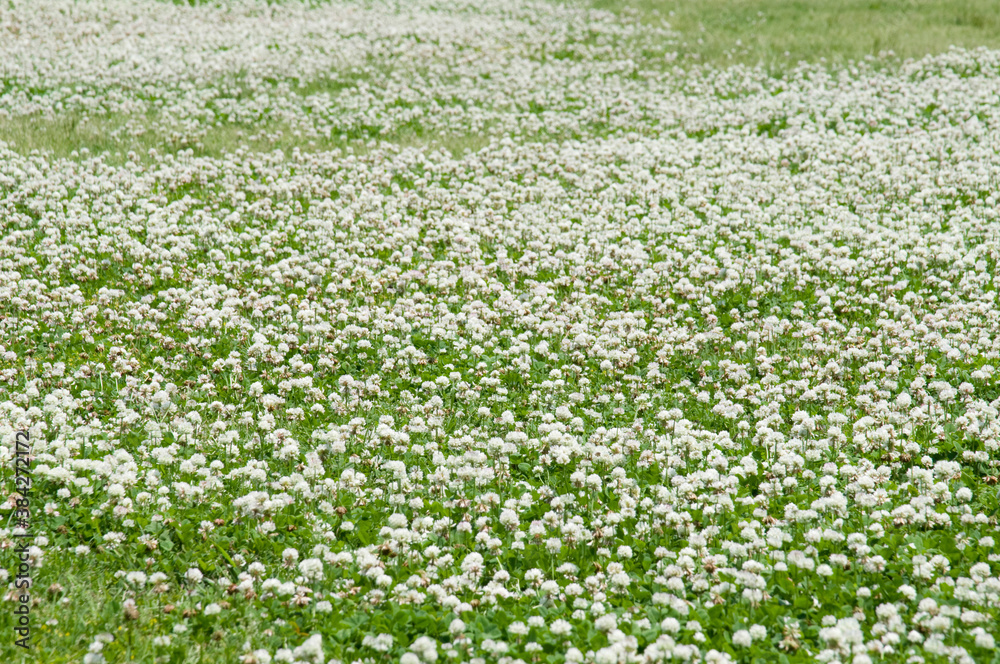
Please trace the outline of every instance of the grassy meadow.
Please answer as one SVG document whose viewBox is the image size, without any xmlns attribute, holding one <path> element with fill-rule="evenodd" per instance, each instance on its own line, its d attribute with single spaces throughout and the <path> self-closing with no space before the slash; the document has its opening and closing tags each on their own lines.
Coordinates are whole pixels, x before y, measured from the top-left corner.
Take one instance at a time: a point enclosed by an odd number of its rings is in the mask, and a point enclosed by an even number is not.
<svg viewBox="0 0 1000 664">
<path fill-rule="evenodd" d="M 971 1 L 547 1 L 192 2 L 13 0 L 0 6 L 0 553 L 0 652 L 9 662 L 317 664 L 651 664 L 660 662 L 999 663 L 1000 609 L 1000 215 L 1000 2 Z"/>
</svg>

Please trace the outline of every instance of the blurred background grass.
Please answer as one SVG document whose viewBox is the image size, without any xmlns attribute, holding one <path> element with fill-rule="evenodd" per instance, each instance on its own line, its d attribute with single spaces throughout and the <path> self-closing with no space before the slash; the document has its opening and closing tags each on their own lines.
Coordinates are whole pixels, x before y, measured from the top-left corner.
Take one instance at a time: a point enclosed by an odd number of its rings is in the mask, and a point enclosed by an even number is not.
<svg viewBox="0 0 1000 664">
<path fill-rule="evenodd" d="M 677 50 L 680 63 L 700 62 L 714 65 L 741 64 L 760 65 L 779 70 L 800 61 L 837 63 L 881 56 L 915 57 L 947 51 L 950 46 L 1000 48 L 1000 0 L 591 0 L 591 6 L 615 12 L 636 14 L 645 22 L 665 21 L 682 36 Z"/>
<path fill-rule="evenodd" d="M 689 66 L 762 65 L 775 76 L 803 61 L 837 66 L 850 61 L 870 60 L 878 66 L 892 66 L 902 60 L 947 51 L 951 46 L 1000 48 L 1000 0 L 569 0 L 657 25 L 665 21 L 678 35 L 674 65 Z M 255 151 L 300 149 L 304 152 L 339 148 L 358 154 L 366 152 L 373 142 L 360 137 L 309 140 L 296 137 L 290 128 L 275 124 L 212 127 L 197 143 L 181 142 L 156 130 L 152 117 L 135 119 L 146 129 L 140 133 L 124 131 L 131 118 L 117 116 L 87 117 L 70 111 L 52 119 L 35 116 L 0 120 L 0 140 L 23 154 L 36 150 L 58 157 L 77 157 L 74 152 L 87 148 L 91 154 L 105 153 L 110 162 L 123 162 L 130 150 L 145 160 L 151 147 L 165 153 L 188 149 L 199 155 L 219 156 L 243 146 Z M 380 138 L 396 145 L 447 149 L 457 156 L 467 149 L 478 149 L 489 142 L 486 136 L 456 136 L 416 134 L 404 131 Z M 217 0 L 172 0 L 184 4 L 204 4 Z"/>
</svg>

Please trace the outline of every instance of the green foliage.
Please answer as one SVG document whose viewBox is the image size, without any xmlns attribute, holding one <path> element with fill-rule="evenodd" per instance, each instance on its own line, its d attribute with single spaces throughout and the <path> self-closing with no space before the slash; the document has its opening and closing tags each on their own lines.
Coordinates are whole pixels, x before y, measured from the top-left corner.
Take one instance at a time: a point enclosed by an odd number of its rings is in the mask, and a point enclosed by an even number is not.
<svg viewBox="0 0 1000 664">
<path fill-rule="evenodd" d="M 918 58 L 930 53 L 940 53 L 952 46 L 971 48 L 1000 46 L 1000 1 L 989 0 L 593 0 L 594 7 L 622 13 L 631 13 L 649 22 L 665 21 L 683 36 L 677 50 L 680 63 L 720 65 L 761 63 L 774 71 L 784 70 L 801 61 L 817 62 L 823 59 L 831 64 L 882 56 L 890 51 L 900 58 Z"/>
</svg>

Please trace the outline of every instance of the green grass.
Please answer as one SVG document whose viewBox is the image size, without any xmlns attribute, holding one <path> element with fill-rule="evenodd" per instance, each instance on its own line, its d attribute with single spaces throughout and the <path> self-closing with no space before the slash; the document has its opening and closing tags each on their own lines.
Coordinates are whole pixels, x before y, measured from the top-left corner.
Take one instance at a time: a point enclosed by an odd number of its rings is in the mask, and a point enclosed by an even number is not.
<svg viewBox="0 0 1000 664">
<path fill-rule="evenodd" d="M 59 664 L 82 661 L 95 635 L 102 633 L 111 634 L 115 639 L 102 652 L 109 662 L 166 662 L 177 663 L 207 661 L 225 661 L 239 651 L 247 635 L 261 633 L 268 625 L 261 620 L 259 613 L 241 611 L 239 619 L 231 615 L 225 624 L 206 622 L 191 622 L 190 629 L 204 637 L 197 647 L 186 649 L 154 644 L 153 639 L 164 632 L 161 624 L 174 622 L 183 614 L 187 598 L 183 589 L 174 588 L 158 595 L 158 600 L 142 607 L 135 619 L 122 619 L 121 599 L 106 592 L 106 582 L 82 564 L 79 569 L 63 570 L 58 576 L 58 584 L 39 589 L 34 593 L 43 599 L 33 611 L 32 651 L 17 661 Z M 288 632 L 294 635 L 294 626 Z"/>
<path fill-rule="evenodd" d="M 619 12 L 635 12 L 646 22 L 665 20 L 683 36 L 677 54 L 681 63 L 702 62 L 715 65 L 760 63 L 779 69 L 799 61 L 840 63 L 890 51 L 903 58 L 943 52 L 953 45 L 968 48 L 983 47 L 1000 48 L 1000 1 L 994 0 L 593 0 L 593 7 Z"/>
<path fill-rule="evenodd" d="M 129 121 L 128 116 L 114 115 L 85 118 L 81 113 L 66 113 L 54 118 L 40 118 L 36 116 L 15 117 L 0 123 L 0 141 L 21 154 L 29 154 L 36 150 L 53 158 L 74 158 L 87 151 L 91 154 L 106 154 L 108 164 L 121 164 L 131 151 L 144 161 L 152 148 L 163 154 L 189 150 L 196 156 L 219 157 L 241 148 L 256 152 L 280 150 L 288 155 L 296 148 L 304 152 L 339 149 L 357 154 L 367 153 L 377 142 L 386 142 L 402 147 L 424 147 L 436 150 L 443 149 L 458 157 L 467 150 L 476 151 L 489 143 L 489 136 L 418 132 L 408 128 L 374 139 L 368 135 L 324 138 L 320 137 L 296 136 L 292 127 L 279 123 L 262 123 L 249 126 L 230 124 L 209 127 L 204 135 L 197 140 L 179 139 L 155 128 L 155 122 L 148 118 L 142 132 L 121 131 Z"/>
</svg>

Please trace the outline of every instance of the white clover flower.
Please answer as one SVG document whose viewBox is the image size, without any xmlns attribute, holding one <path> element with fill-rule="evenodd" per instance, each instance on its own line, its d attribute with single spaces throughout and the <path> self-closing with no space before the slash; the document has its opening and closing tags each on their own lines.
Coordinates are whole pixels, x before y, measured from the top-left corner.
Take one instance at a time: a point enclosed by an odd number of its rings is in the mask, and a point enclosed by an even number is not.
<svg viewBox="0 0 1000 664">
<path fill-rule="evenodd" d="M 509 509 L 502 509 L 499 520 L 501 525 L 510 530 L 516 529 L 519 525 L 520 521 L 516 511 Z"/>
<path fill-rule="evenodd" d="M 311 662 L 318 664 L 324 661 L 322 635 L 318 634 L 313 634 L 305 642 L 293 650 L 294 659 L 302 661 Z"/>
<path fill-rule="evenodd" d="M 976 647 L 991 650 L 995 649 L 995 640 L 994 636 L 986 632 L 980 628 L 976 628 L 979 629 L 975 635 L 975 643 Z"/>
<path fill-rule="evenodd" d="M 613 614 L 608 613 L 599 617 L 594 621 L 594 625 L 597 630 L 605 633 L 609 632 L 617 627 L 617 617 Z"/>
<path fill-rule="evenodd" d="M 572 632 L 572 626 L 568 621 L 561 619 L 556 619 L 549 627 L 550 631 L 557 636 L 566 636 Z"/>
<path fill-rule="evenodd" d="M 681 628 L 680 622 L 676 618 L 670 617 L 666 617 L 661 623 L 661 629 L 671 634 L 676 634 Z"/>
<path fill-rule="evenodd" d="M 298 568 L 303 577 L 310 581 L 318 581 L 323 579 L 324 575 L 323 564 L 322 560 L 315 558 L 308 558 L 299 563 Z"/>
<path fill-rule="evenodd" d="M 126 582 L 135 585 L 139 587 L 143 587 L 147 581 L 147 575 L 140 571 L 133 571 L 135 572 L 130 572 L 125 576 Z"/>
<path fill-rule="evenodd" d="M 526 636 L 529 632 L 528 626 L 523 623 L 519 621 L 515 621 L 508 626 L 508 632 L 513 635 L 518 636 Z"/>
<path fill-rule="evenodd" d="M 478 576 L 482 572 L 484 564 L 484 560 L 482 555 L 473 551 L 466 556 L 461 565 L 462 571 L 473 576 Z"/>
</svg>

